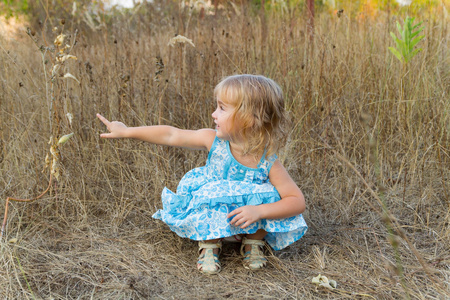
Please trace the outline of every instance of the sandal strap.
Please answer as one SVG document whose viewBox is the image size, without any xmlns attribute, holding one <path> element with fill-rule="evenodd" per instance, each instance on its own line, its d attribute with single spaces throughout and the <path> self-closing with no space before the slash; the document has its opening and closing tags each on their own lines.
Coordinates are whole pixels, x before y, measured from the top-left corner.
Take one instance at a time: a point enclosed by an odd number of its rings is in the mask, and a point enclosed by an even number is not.
<svg viewBox="0 0 450 300">
<path fill-rule="evenodd" d="M 249 239 L 245 237 L 242 240 L 242 244 L 245 245 L 253 245 L 264 246 L 265 244 L 266 243 L 262 240 Z"/>
<path fill-rule="evenodd" d="M 220 262 L 218 258 L 218 255 L 213 253 L 213 249 L 217 249 L 218 247 L 220 253 L 222 245 L 221 243 L 209 243 L 199 242 L 199 253 L 202 249 L 206 249 L 205 252 L 198 257 L 197 266 L 198 270 L 206 274 L 216 274 L 221 271 L 221 267 Z"/>
<path fill-rule="evenodd" d="M 199 241 L 198 245 L 199 247 L 199 251 L 201 251 L 203 249 L 214 249 L 218 248 L 220 250 L 222 248 L 222 244 L 221 242 L 213 243 L 208 243 L 200 241 Z"/>
<path fill-rule="evenodd" d="M 210 253 L 207 254 L 205 252 L 204 254 L 200 254 L 200 256 L 198 258 L 198 263 L 202 263 L 204 260 L 208 260 L 209 261 L 214 260 L 215 263 L 220 263 L 219 258 L 217 254 L 212 254 L 212 257 Z"/>
<path fill-rule="evenodd" d="M 240 252 L 242 256 L 247 256 L 250 252 L 254 253 L 255 250 L 261 253 L 262 253 L 261 247 L 265 246 L 265 242 L 262 240 L 249 239 L 245 237 L 243 237 L 241 245 Z M 252 245 L 252 247 L 253 249 L 253 246 L 257 246 L 257 249 L 252 250 L 254 251 L 249 251 L 244 253 L 245 245 Z"/>
<path fill-rule="evenodd" d="M 259 270 L 266 266 L 267 260 L 264 254 L 262 247 L 265 247 L 265 242 L 262 240 L 247 239 L 245 236 L 242 241 L 240 252 L 244 257 L 243 264 L 246 269 L 255 270 Z M 245 247 L 246 245 L 250 245 L 250 250 L 244 253 Z"/>
</svg>

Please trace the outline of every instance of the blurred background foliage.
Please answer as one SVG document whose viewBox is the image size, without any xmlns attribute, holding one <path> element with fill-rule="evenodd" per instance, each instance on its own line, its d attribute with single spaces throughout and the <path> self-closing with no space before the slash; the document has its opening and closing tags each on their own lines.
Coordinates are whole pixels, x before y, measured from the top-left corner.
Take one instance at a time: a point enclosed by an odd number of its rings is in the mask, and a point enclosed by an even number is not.
<svg viewBox="0 0 450 300">
<path fill-rule="evenodd" d="M 85 19 L 87 14 L 104 17 L 103 21 L 112 21 L 112 17 L 120 15 L 127 11 L 133 11 L 133 9 L 120 9 L 120 6 L 111 6 L 108 0 L 10 0 L 0 0 L 0 14 L 7 18 L 25 16 L 29 22 L 33 25 L 46 20 L 52 24 L 58 19 L 74 18 L 79 21 Z M 326 12 L 334 14 L 340 10 L 344 10 L 348 16 L 359 18 L 375 17 L 380 14 L 386 13 L 393 14 L 407 14 L 413 16 L 425 13 L 429 13 L 431 17 L 441 14 L 448 15 L 450 4 L 450 0 L 415 0 L 411 1 L 405 0 L 314 0 L 316 13 Z M 236 7 L 243 6 L 248 6 L 256 11 L 260 10 L 262 3 L 264 5 L 266 12 L 304 11 L 306 4 L 306 0 L 239 0 L 233 1 L 213 0 L 211 5 L 230 5 L 231 1 Z M 158 6 L 168 13 L 172 10 L 170 9 L 176 7 L 182 2 L 177 0 L 153 0 L 152 4 Z M 185 5 L 191 5 L 197 1 L 185 1 Z M 150 4 L 144 0 L 143 5 Z M 138 6 L 141 3 L 136 0 Z"/>
</svg>

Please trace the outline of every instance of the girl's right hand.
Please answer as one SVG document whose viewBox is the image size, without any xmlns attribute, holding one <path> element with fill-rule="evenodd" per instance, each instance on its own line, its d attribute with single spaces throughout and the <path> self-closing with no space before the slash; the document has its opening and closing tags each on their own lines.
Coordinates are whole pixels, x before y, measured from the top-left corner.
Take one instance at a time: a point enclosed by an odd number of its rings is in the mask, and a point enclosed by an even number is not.
<svg viewBox="0 0 450 300">
<path fill-rule="evenodd" d="M 101 115 L 97 113 L 97 117 L 105 124 L 107 128 L 110 133 L 104 133 L 100 134 L 101 139 L 102 138 L 122 138 L 126 137 L 126 136 L 125 132 L 128 127 L 124 124 L 122 122 L 114 121 L 111 122 Z"/>
</svg>

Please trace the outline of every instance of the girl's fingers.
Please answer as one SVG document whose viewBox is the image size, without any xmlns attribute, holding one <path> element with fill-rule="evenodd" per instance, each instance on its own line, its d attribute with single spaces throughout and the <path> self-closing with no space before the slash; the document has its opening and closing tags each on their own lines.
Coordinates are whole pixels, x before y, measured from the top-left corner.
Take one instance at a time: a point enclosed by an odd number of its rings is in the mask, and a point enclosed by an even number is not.
<svg viewBox="0 0 450 300">
<path fill-rule="evenodd" d="M 232 220 L 237 219 L 234 223 L 235 226 L 239 226 L 247 221 L 243 216 L 242 216 L 238 218 L 236 217 Z"/>
<path fill-rule="evenodd" d="M 239 226 L 244 223 L 245 223 L 245 221 L 241 219 L 239 221 L 235 223 L 235 226 Z"/>
<path fill-rule="evenodd" d="M 239 214 L 241 212 L 236 210 L 239 210 L 237 209 L 228 214 L 228 217 L 232 217 L 230 216 L 235 215 L 234 218 L 230 221 L 230 224 L 235 226 L 239 226 L 242 229 L 244 229 L 253 223 L 249 220 L 248 220 L 243 216 Z M 236 215 L 234 214 L 238 214 Z"/>
<path fill-rule="evenodd" d="M 110 133 L 103 133 L 99 135 L 101 136 L 99 137 L 104 138 L 112 138 L 112 134 Z"/>
<path fill-rule="evenodd" d="M 236 225 L 237 227 L 237 222 L 239 222 L 239 221 L 242 217 L 238 215 L 236 215 L 230 222 L 231 225 Z"/>
<path fill-rule="evenodd" d="M 112 131 L 110 129 L 111 122 L 109 121 L 104 117 L 98 113 L 96 115 L 102 122 L 107 127 L 108 131 Z M 115 137 L 111 134 L 113 133 L 103 133 L 99 135 L 101 136 L 99 137 L 104 138 L 113 138 Z"/>
<path fill-rule="evenodd" d="M 238 226 L 242 229 L 244 229 L 250 225 L 252 223 L 248 220 L 245 220 L 245 222 L 242 218 L 240 221 L 235 224 L 235 226 Z"/>
<path fill-rule="evenodd" d="M 227 216 L 227 218 L 230 218 L 235 215 L 239 213 L 240 211 L 240 209 L 238 208 L 230 212 Z"/>
<path fill-rule="evenodd" d="M 96 116 L 107 126 L 111 123 L 104 117 L 98 113 L 97 114 Z"/>
<path fill-rule="evenodd" d="M 248 222 L 245 222 L 243 226 L 240 226 L 241 229 L 244 229 L 250 225 L 246 223 Z"/>
</svg>

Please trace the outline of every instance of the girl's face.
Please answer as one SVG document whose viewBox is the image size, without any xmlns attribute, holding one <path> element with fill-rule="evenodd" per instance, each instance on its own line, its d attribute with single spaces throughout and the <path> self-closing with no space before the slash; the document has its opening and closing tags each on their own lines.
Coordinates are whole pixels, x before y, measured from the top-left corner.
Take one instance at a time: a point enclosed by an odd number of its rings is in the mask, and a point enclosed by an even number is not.
<svg viewBox="0 0 450 300">
<path fill-rule="evenodd" d="M 216 110 L 212 114 L 212 116 L 216 125 L 216 133 L 217 137 L 227 140 L 231 140 L 234 136 L 234 131 L 232 121 L 232 116 L 234 111 L 234 107 L 231 104 L 221 101 L 218 97 L 217 102 L 217 106 Z"/>
</svg>

